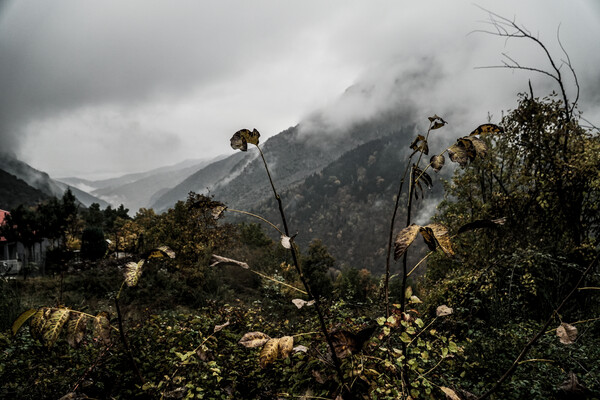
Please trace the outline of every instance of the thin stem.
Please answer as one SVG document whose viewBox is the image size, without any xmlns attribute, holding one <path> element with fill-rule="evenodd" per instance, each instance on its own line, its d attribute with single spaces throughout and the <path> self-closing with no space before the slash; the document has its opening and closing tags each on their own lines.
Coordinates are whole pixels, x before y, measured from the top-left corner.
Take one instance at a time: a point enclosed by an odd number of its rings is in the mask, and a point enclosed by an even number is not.
<svg viewBox="0 0 600 400">
<path fill-rule="evenodd" d="M 385 292 L 385 298 L 386 318 L 390 317 L 389 300 L 389 292 L 390 270 L 390 264 L 391 252 L 393 241 L 393 234 L 396 216 L 398 211 L 399 203 L 402 191 L 406 176 L 409 170 L 411 157 L 409 157 L 409 160 L 405 169 L 403 176 L 401 180 L 395 202 L 394 209 L 391 220 L 388 240 L 388 244 L 386 260 L 386 272 L 384 288 Z"/>
<path fill-rule="evenodd" d="M 238 213 L 251 216 L 260 220 L 268 224 L 276 230 L 282 235 L 284 235 L 284 232 L 283 232 L 275 225 L 266 219 L 265 218 L 253 213 L 245 211 L 235 209 L 227 208 L 227 211 Z"/>
<path fill-rule="evenodd" d="M 411 166 L 411 170 L 409 178 L 409 187 L 406 224 L 407 228 L 411 223 L 411 218 L 412 208 L 415 186 L 417 180 L 415 180 L 415 166 L 418 168 L 423 155 L 423 151 L 421 151 L 416 163 Z M 400 297 L 400 307 L 401 315 L 405 312 L 406 306 L 406 290 L 408 275 L 408 270 L 407 261 L 408 251 L 405 251 L 403 257 L 403 276 Z M 408 387 L 409 371 L 408 366 L 404 365 L 401 369 L 401 378 L 403 390 L 405 386 Z M 431 119 L 429 126 L 424 142 L 425 140 L 426 144 L 433 125 L 433 121 Z M 402 350 L 403 354 L 406 354 L 407 346 L 403 341 L 402 346 Z"/>
<path fill-rule="evenodd" d="M 296 250 L 296 246 L 292 243 L 290 247 L 290 252 L 293 260 L 294 266 L 309 297 L 315 301 L 315 310 L 317 314 L 321 329 L 325 337 L 331 352 L 332 358 L 340 384 L 344 385 L 344 377 L 341 368 L 341 363 L 337 355 L 330 335 L 326 325 L 324 316 L 321 309 L 321 305 L 319 297 L 313 295 L 309 284 L 301 270 Z M 282 201 L 280 196 L 277 192 L 270 173 L 266 160 L 262 151 L 258 145 L 256 145 L 264 164 L 275 198 L 277 201 L 284 229 L 285 235 L 289 237 L 290 236 Z"/>
<path fill-rule="evenodd" d="M 302 333 L 296 334 L 291 336 L 294 337 L 298 337 L 303 336 L 312 335 L 320 333 L 321 332 L 315 331 L 311 332 Z"/>
<path fill-rule="evenodd" d="M 277 280 L 265 274 L 260 273 L 260 272 L 249 269 L 252 272 L 264 278 L 269 280 L 287 287 L 302 293 L 306 295 L 308 295 L 308 293 L 307 292 L 296 287 Z"/>
<path fill-rule="evenodd" d="M 411 171 L 409 179 L 409 193 L 407 209 L 407 213 L 406 226 L 410 226 L 411 222 L 411 218 L 413 199 L 414 195 L 415 185 L 418 179 L 415 179 L 414 168 L 415 167 L 411 167 Z M 403 258 L 403 274 L 402 289 L 400 296 L 401 312 L 403 313 L 405 310 L 405 296 L 408 274 L 407 259 L 408 251 L 405 251 Z M 433 125 L 433 121 L 431 121 L 425 138 L 425 142 L 427 142 L 429 136 Z M 420 152 L 419 157 L 414 165 L 418 168 L 422 157 L 424 152 Z"/>
<path fill-rule="evenodd" d="M 407 276 L 408 277 L 425 261 L 428 257 L 434 253 L 436 252 L 434 251 L 430 251 L 420 260 L 419 261 L 408 273 Z M 452 239 L 459 235 L 457 234 L 456 234 L 452 236 L 449 238 Z"/>
<path fill-rule="evenodd" d="M 104 356 L 110 349 L 114 344 L 115 343 L 111 343 L 105 347 L 98 355 L 95 360 L 93 364 L 89 366 L 71 390 L 71 392 L 77 392 L 77 390 L 81 384 L 85 379 L 96 367 L 102 359 Z"/>
<path fill-rule="evenodd" d="M 430 162 L 421 172 L 421 173 L 415 180 L 415 182 L 419 180 L 431 166 L 432 164 L 432 162 Z M 443 155 L 445 153 L 450 149 L 448 148 L 438 155 Z"/>
<path fill-rule="evenodd" d="M 530 362 L 543 362 L 552 363 L 556 362 L 555 360 L 547 359 L 527 359 L 529 360 L 524 360 L 519 362 L 519 364 L 522 364 Z"/>
<path fill-rule="evenodd" d="M 411 344 L 424 332 L 436 321 L 439 317 L 436 316 L 425 328 L 421 329 L 421 330 L 407 345 L 407 347 L 410 347 Z"/>
<path fill-rule="evenodd" d="M 434 253 L 434 251 L 431 251 L 423 257 L 407 274 L 407 278 L 426 260 L 430 255 Z"/>
<path fill-rule="evenodd" d="M 575 322 L 569 323 L 569 325 L 575 325 L 584 323 L 593 322 L 599 320 L 600 320 L 600 316 L 596 318 L 589 319 L 577 321 Z M 551 329 L 545 332 L 546 334 L 554 332 L 559 328 L 553 328 L 555 329 Z"/>
<path fill-rule="evenodd" d="M 121 310 L 120 309 L 119 302 L 117 298 L 115 298 L 115 304 L 118 318 L 119 328 L 120 337 L 131 364 L 133 368 L 136 373 L 138 378 L 143 385 L 145 381 L 136 363 L 132 353 L 131 349 L 127 340 L 125 334 L 123 326 Z"/>
<path fill-rule="evenodd" d="M 422 374 L 419 374 L 419 377 L 423 378 L 428 374 L 430 373 L 438 367 L 447 357 L 442 357 L 437 364 L 427 371 Z"/>
</svg>

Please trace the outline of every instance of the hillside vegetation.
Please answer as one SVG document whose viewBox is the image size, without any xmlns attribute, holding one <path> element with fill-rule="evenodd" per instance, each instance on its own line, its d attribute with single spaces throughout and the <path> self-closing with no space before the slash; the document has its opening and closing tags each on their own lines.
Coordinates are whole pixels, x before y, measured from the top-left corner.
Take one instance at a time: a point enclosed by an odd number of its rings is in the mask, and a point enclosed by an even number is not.
<svg viewBox="0 0 600 400">
<path fill-rule="evenodd" d="M 435 138 L 449 123 L 438 115 L 423 117 L 416 133 L 407 139 L 406 127 L 368 137 L 358 127 L 352 134 L 362 138 L 325 162 L 327 147 L 316 148 L 312 156 L 304 160 L 294 146 L 309 146 L 294 129 L 261 147 L 259 130 L 241 129 L 230 138 L 231 147 L 242 154 L 212 165 L 228 166 L 229 183 L 209 196 L 190 192 L 162 214 L 142 208 L 132 218 L 125 207 L 102 209 L 97 203 L 79 212 L 71 192 L 33 208 L 21 206 L 12 212 L 0 235 L 34 243 L 40 233 L 53 234 L 52 262 L 45 275 L 1 279 L 0 398 L 123 399 L 451 399 L 600 399 L 600 208 L 600 136 L 597 129 L 582 126 L 576 100 L 571 104 L 558 74 L 560 93 L 541 98 L 524 93 L 498 123 L 483 121 L 439 149 Z M 512 21 L 500 19 L 529 39 L 534 39 Z M 451 178 L 442 182 L 438 177 L 451 166 L 455 167 Z M 358 266 L 343 252 L 366 260 Z M 193 178 L 212 180 L 206 172 Z M 299 174 L 289 163 L 302 165 Z"/>
</svg>

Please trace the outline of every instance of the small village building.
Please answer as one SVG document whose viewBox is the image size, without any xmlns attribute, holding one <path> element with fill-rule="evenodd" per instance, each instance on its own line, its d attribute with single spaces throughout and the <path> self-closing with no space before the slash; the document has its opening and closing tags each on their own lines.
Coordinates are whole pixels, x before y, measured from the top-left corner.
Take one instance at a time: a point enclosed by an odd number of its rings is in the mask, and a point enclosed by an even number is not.
<svg viewBox="0 0 600 400">
<path fill-rule="evenodd" d="M 25 245 L 18 241 L 9 241 L 7 238 L 0 236 L 0 276 L 7 275 L 14 275 L 20 273 L 24 267 L 29 267 L 30 270 L 37 270 L 44 271 L 47 250 L 50 246 L 50 241 L 46 239 L 41 239 L 40 241 L 33 244 L 27 249 Z M 0 226 L 6 223 L 6 217 L 11 213 L 0 209 Z"/>
</svg>

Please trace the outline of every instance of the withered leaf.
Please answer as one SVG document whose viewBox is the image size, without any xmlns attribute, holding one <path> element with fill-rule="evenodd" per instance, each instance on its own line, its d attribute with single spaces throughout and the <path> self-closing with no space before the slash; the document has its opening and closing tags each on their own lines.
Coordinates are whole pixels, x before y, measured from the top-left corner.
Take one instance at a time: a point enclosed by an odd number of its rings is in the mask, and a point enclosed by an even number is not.
<svg viewBox="0 0 600 400">
<path fill-rule="evenodd" d="M 583 399 L 588 389 L 580 384 L 576 375 L 571 371 L 570 371 L 566 380 L 562 384 L 559 389 L 567 394 L 569 399 L 573 398 L 574 399 L 578 399 L 582 398 Z"/>
<path fill-rule="evenodd" d="M 504 224 L 506 220 L 505 218 L 494 219 L 496 220 L 483 219 L 474 221 L 466 224 L 460 227 L 457 232 L 459 234 L 472 230 L 485 228 L 486 229 L 495 229 Z"/>
<path fill-rule="evenodd" d="M 308 301 L 301 299 L 292 299 L 292 303 L 299 309 L 300 309 L 305 306 L 311 306 L 316 302 L 313 300 Z"/>
<path fill-rule="evenodd" d="M 355 334 L 346 330 L 339 330 L 331 333 L 331 338 L 336 354 L 340 359 L 361 351 L 364 345 L 370 338 L 377 328 L 376 326 L 372 326 L 363 329 Z"/>
<path fill-rule="evenodd" d="M 93 337 L 101 343 L 106 345 L 110 344 L 111 339 L 110 338 L 110 323 L 108 318 L 109 314 L 106 312 L 100 312 L 95 318 L 93 322 Z"/>
<path fill-rule="evenodd" d="M 38 309 L 29 322 L 30 332 L 32 336 L 39 340 L 41 339 L 42 333 L 47 320 L 50 316 L 52 312 L 52 309 L 47 307 L 43 307 Z"/>
<path fill-rule="evenodd" d="M 252 348 L 259 347 L 265 344 L 271 337 L 261 332 L 249 332 L 244 334 L 238 343 L 248 348 Z"/>
<path fill-rule="evenodd" d="M 442 155 L 435 155 L 431 157 L 430 162 L 433 169 L 436 173 L 439 172 L 444 165 L 445 163 L 445 157 Z"/>
<path fill-rule="evenodd" d="M 464 147 L 458 143 L 453 145 L 448 148 L 448 152 L 450 160 L 457 163 L 462 167 L 466 166 L 468 162 L 469 158 L 466 151 Z"/>
<path fill-rule="evenodd" d="M 419 227 L 419 231 L 424 240 L 428 247 L 431 251 L 435 251 L 437 247 L 437 244 L 432 228 L 427 226 L 425 227 Z"/>
<path fill-rule="evenodd" d="M 220 256 L 213 254 L 210 261 L 211 262 L 210 267 L 213 267 L 223 265 L 233 265 L 241 267 L 245 269 L 249 269 L 249 265 L 247 263 L 228 258 Z"/>
<path fill-rule="evenodd" d="M 165 258 L 169 258 L 173 259 L 176 255 L 174 251 L 172 250 L 167 246 L 160 246 L 156 248 L 149 251 L 144 258 L 147 260 Z"/>
<path fill-rule="evenodd" d="M 226 206 L 220 205 L 222 206 L 217 206 L 213 208 L 211 212 L 213 219 L 217 220 L 218 219 L 221 217 L 226 209 Z"/>
<path fill-rule="evenodd" d="M 124 273 L 125 281 L 126 285 L 130 287 L 136 286 L 142 273 L 142 267 L 145 260 L 141 259 L 139 262 L 130 262 L 126 264 Z"/>
<path fill-rule="evenodd" d="M 469 136 L 484 134 L 491 133 L 503 133 L 504 129 L 501 127 L 497 125 L 493 124 L 482 124 L 469 134 Z"/>
<path fill-rule="evenodd" d="M 230 140 L 231 147 L 235 150 L 247 151 L 248 143 L 258 145 L 259 141 L 260 133 L 255 129 L 251 131 L 247 129 L 243 129 L 238 131 L 234 134 Z"/>
<path fill-rule="evenodd" d="M 435 121 L 431 127 L 432 130 L 438 129 L 444 126 L 445 126 L 446 122 L 442 120 L 440 121 Z"/>
<path fill-rule="evenodd" d="M 13 323 L 11 329 L 13 336 L 17 334 L 18 331 L 25 322 L 30 318 L 35 315 L 39 311 L 36 309 L 30 309 L 20 314 L 17 318 Z"/>
<path fill-rule="evenodd" d="M 476 150 L 470 137 L 465 137 L 457 139 L 457 144 L 458 146 L 463 148 L 469 160 L 472 161 L 476 158 L 477 154 Z"/>
<path fill-rule="evenodd" d="M 70 314 L 70 310 L 67 308 L 60 307 L 62 308 L 55 309 L 47 320 L 44 326 L 42 334 L 42 339 L 49 348 L 57 341 L 61 331 L 63 327 L 69 318 Z"/>
<path fill-rule="evenodd" d="M 293 351 L 297 353 L 300 352 L 306 353 L 308 352 L 308 348 L 306 346 L 302 345 L 298 345 L 293 348 Z"/>
<path fill-rule="evenodd" d="M 244 129 L 240 131 L 241 135 L 246 139 L 247 143 L 257 145 L 259 144 L 259 140 L 260 134 L 255 128 L 251 131 L 248 130 L 248 129 Z"/>
<path fill-rule="evenodd" d="M 394 259 L 397 260 L 405 253 L 408 248 L 414 241 L 419 231 L 420 226 L 415 224 L 411 224 L 411 225 L 401 230 L 398 234 L 395 241 L 394 246 Z"/>
<path fill-rule="evenodd" d="M 212 211 L 216 209 L 221 207 L 225 207 L 225 204 L 221 202 L 213 200 L 212 198 L 207 196 L 201 195 L 188 207 L 190 210 L 195 209 L 199 209 L 203 211 L 210 210 Z"/>
<path fill-rule="evenodd" d="M 72 312 L 67 325 L 67 341 L 71 347 L 77 347 L 82 340 L 84 336 L 87 325 L 88 320 L 88 316 L 82 313 Z"/>
<path fill-rule="evenodd" d="M 412 172 L 413 170 L 413 178 L 415 182 L 423 181 L 428 187 L 429 188 L 431 188 L 433 183 L 432 179 L 429 174 L 428 174 L 421 169 L 417 166 L 413 164 Z"/>
<path fill-rule="evenodd" d="M 435 239 L 437 243 L 444 253 L 449 256 L 453 256 L 454 252 L 452 248 L 450 238 L 448 233 L 448 229 L 443 225 L 438 223 L 431 223 L 423 228 L 429 228 Z M 423 233 L 422 229 L 421 231 L 422 235 Z M 429 233 L 429 230 L 426 231 Z"/>
<path fill-rule="evenodd" d="M 578 329 L 574 326 L 564 322 L 556 329 L 556 333 L 559 338 L 560 342 L 567 345 L 574 343 L 577 337 Z"/>
<path fill-rule="evenodd" d="M 421 304 L 423 303 L 417 296 L 413 295 L 409 297 L 409 304 Z"/>
<path fill-rule="evenodd" d="M 279 356 L 282 358 L 287 358 L 291 353 L 293 349 L 293 346 L 294 340 L 292 336 L 284 336 L 280 338 L 279 339 L 278 343 L 279 349 Z"/>
<path fill-rule="evenodd" d="M 230 323 L 231 322 L 227 321 L 225 323 L 220 325 L 216 325 L 214 328 L 213 333 L 216 333 L 220 331 L 224 328 L 228 326 Z"/>
<path fill-rule="evenodd" d="M 443 317 L 449 315 L 450 315 L 453 313 L 453 309 L 445 305 L 441 305 L 437 307 L 436 312 L 436 316 L 439 317 Z"/>
<path fill-rule="evenodd" d="M 411 157 L 416 153 L 420 150 L 423 154 L 428 155 L 429 151 L 428 142 L 427 142 L 425 137 L 424 136 L 419 134 L 414 140 L 411 144 L 410 147 L 413 151 L 414 150 L 410 157 Z"/>
<path fill-rule="evenodd" d="M 270 338 L 264 345 L 260 352 L 259 361 L 260 359 L 260 367 L 264 368 L 275 361 L 278 357 L 279 351 L 279 338 Z"/>
<path fill-rule="evenodd" d="M 281 235 L 280 241 L 282 246 L 287 249 L 291 249 L 292 245 L 291 242 L 291 238 L 285 235 Z"/>
<path fill-rule="evenodd" d="M 470 137 L 470 140 L 474 149 L 475 149 L 476 155 L 482 158 L 486 156 L 488 151 L 488 147 L 486 143 L 482 140 L 476 137 Z"/>
<path fill-rule="evenodd" d="M 428 118 L 430 122 L 438 121 L 444 124 L 447 124 L 447 122 L 442 118 L 438 116 L 436 115 L 438 114 L 434 114 L 434 116 Z"/>
<path fill-rule="evenodd" d="M 441 386 L 440 388 L 445 394 L 447 399 L 452 400 L 461 400 L 459 396 L 457 395 L 455 391 L 449 388 Z"/>
<path fill-rule="evenodd" d="M 235 150 L 240 150 L 244 152 L 247 151 L 247 141 L 241 134 L 242 131 L 238 131 L 231 137 L 230 142 L 230 146 Z"/>
<path fill-rule="evenodd" d="M 80 400 L 89 399 L 89 397 L 83 393 L 79 392 L 70 392 L 58 399 L 59 400 Z"/>
<path fill-rule="evenodd" d="M 423 197 L 423 189 L 420 180 L 414 182 L 415 186 L 415 189 L 413 190 L 415 197 L 415 199 L 419 200 L 419 190 L 421 194 L 421 197 Z"/>
</svg>

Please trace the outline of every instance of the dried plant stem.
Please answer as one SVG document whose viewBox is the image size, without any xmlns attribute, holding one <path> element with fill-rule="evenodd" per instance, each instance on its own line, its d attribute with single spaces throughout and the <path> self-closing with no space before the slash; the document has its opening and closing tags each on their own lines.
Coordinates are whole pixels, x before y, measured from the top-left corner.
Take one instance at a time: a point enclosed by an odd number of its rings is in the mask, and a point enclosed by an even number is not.
<svg viewBox="0 0 600 400">
<path fill-rule="evenodd" d="M 573 288 L 563 299 L 559 306 L 553 311 L 548 319 L 542 327 L 537 333 L 523 348 L 513 363 L 497 382 L 494 385 L 491 389 L 478 398 L 478 400 L 482 400 L 487 398 L 498 390 L 503 383 L 512 375 L 520 364 L 522 360 L 541 336 L 543 336 L 550 324 L 559 313 L 562 308 L 565 304 L 578 289 L 589 272 L 597 265 L 600 258 L 600 253 L 598 253 L 596 257 L 588 266 L 581 275 L 579 280 Z"/>
<path fill-rule="evenodd" d="M 388 240 L 388 244 L 386 260 L 386 271 L 384 287 L 385 294 L 385 298 L 386 318 L 390 317 L 389 303 L 389 289 L 390 271 L 390 267 L 391 251 L 393 243 L 393 236 L 395 221 L 397 214 L 400 199 L 402 191 L 406 176 L 410 168 L 410 157 L 408 162 L 399 186 L 398 193 L 397 193 L 395 202 L 394 209 L 391 220 Z"/>
<path fill-rule="evenodd" d="M 263 278 L 267 279 L 276 283 L 287 287 L 297 291 L 306 295 L 308 295 L 309 294 L 305 291 L 296 287 L 277 280 L 265 274 L 260 273 L 260 272 L 249 269 L 252 272 L 262 277 Z"/>
<path fill-rule="evenodd" d="M 275 225 L 263 217 L 259 215 L 250 212 L 239 210 L 228 208 L 227 207 L 227 211 L 238 213 L 251 216 L 260 220 L 268 224 L 276 230 L 282 235 L 284 235 L 284 232 L 283 232 Z"/>
<path fill-rule="evenodd" d="M 410 226 L 411 222 L 411 217 L 413 200 L 414 194 L 415 184 L 417 180 L 414 175 L 414 167 L 411 167 L 411 171 L 409 179 L 409 192 L 407 210 L 407 214 L 406 227 Z M 408 251 L 406 251 L 403 256 L 403 274 L 402 287 L 400 297 L 401 312 L 405 312 L 405 296 L 408 274 L 407 259 Z M 431 120 L 427 134 L 425 138 L 425 142 L 427 142 L 433 123 Z M 421 159 L 424 153 L 421 151 L 415 165 L 418 168 Z"/>
<path fill-rule="evenodd" d="M 531 362 L 538 362 L 555 363 L 556 361 L 557 360 L 545 359 L 529 359 L 527 360 L 523 360 L 518 363 L 521 364 L 527 363 Z"/>
<path fill-rule="evenodd" d="M 76 392 L 79 387 L 81 384 L 86 378 L 96 367 L 104 357 L 105 355 L 110 349 L 114 344 L 115 343 L 110 343 L 109 345 L 105 346 L 101 352 L 100 352 L 96 358 L 96 359 L 93 364 L 88 367 L 84 373 L 70 391 L 71 392 Z"/>
<path fill-rule="evenodd" d="M 118 298 L 115 298 L 115 305 L 116 307 L 119 326 L 119 334 L 125 350 L 128 356 L 130 362 L 138 378 L 143 385 L 145 381 L 136 363 L 134 358 L 130 347 L 125 335 L 125 332 L 123 326 L 122 316 L 119 304 Z"/>
<path fill-rule="evenodd" d="M 594 318 L 583 320 L 577 321 L 569 323 L 569 325 L 576 325 L 584 323 L 593 322 L 599 320 L 600 320 L 600 317 L 596 317 L 598 318 Z M 545 332 L 546 334 L 554 332 L 556 332 L 558 328 L 553 328 L 555 329 L 551 329 Z M 581 289 L 582 288 L 578 289 L 581 290 Z"/>
<path fill-rule="evenodd" d="M 294 266 L 309 297 L 315 301 L 314 307 L 317 314 L 321 330 L 330 349 L 332 358 L 340 384 L 344 386 L 344 377 L 341 368 L 341 363 L 336 353 L 331 337 L 327 328 L 324 316 L 322 311 L 319 297 L 313 295 L 309 284 L 300 267 L 295 245 L 292 243 L 290 250 Z M 284 228 L 285 235 L 289 237 L 290 236 L 282 201 L 280 196 L 277 192 L 272 179 L 266 160 L 262 151 L 258 145 L 256 145 L 265 167 L 275 198 L 277 202 Z"/>
</svg>

